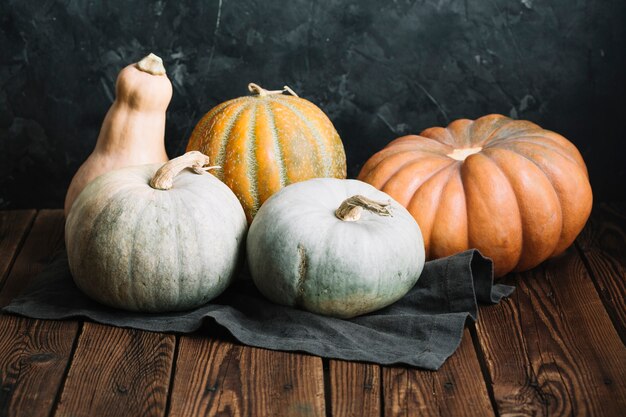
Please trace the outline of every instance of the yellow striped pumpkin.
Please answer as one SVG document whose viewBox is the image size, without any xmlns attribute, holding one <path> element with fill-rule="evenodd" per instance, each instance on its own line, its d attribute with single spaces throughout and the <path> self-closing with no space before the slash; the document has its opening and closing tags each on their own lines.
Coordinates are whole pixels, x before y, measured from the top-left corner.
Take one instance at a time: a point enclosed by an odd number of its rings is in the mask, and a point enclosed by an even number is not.
<svg viewBox="0 0 626 417">
<path fill-rule="evenodd" d="M 323 177 L 346 178 L 346 158 L 342 142 L 331 121 L 316 105 L 298 96 L 286 86 L 284 90 L 268 91 L 251 82 L 248 87 L 252 95 L 230 100 L 220 104 L 211 110 L 198 122 L 188 142 L 187 151 L 196 150 L 208 155 L 212 164 L 222 167 L 211 172 L 228 185 L 238 197 L 250 222 L 263 202 L 286 185 L 313 178 Z"/>
</svg>

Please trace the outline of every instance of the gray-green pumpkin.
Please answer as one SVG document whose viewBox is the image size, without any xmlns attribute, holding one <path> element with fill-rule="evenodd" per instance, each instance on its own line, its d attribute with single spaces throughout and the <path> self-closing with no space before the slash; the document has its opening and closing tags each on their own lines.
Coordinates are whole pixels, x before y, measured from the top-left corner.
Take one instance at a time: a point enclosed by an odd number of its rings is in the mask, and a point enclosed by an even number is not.
<svg viewBox="0 0 626 417">
<path fill-rule="evenodd" d="M 287 186 L 264 203 L 251 224 L 247 239 L 247 260 L 253 280 L 260 292 L 274 302 L 303 309 L 320 314 L 343 318 L 353 317 L 380 309 L 400 299 L 414 286 L 423 269 L 425 257 L 423 239 L 418 225 L 408 211 L 386 194 L 361 181 L 334 179 L 313 179 Z"/>
<path fill-rule="evenodd" d="M 90 297 L 105 305 L 133 311 L 158 312 L 186 310 L 207 302 L 217 296 L 231 283 L 243 250 L 247 221 L 239 201 L 228 187 L 211 175 L 200 175 L 203 166 L 208 164 L 208 157 L 198 152 L 191 152 L 169 162 L 159 169 L 160 165 L 146 165 L 121 169 L 103 175 L 94 180 L 79 194 L 67 218 L 65 236 L 71 273 L 77 286 Z"/>
</svg>

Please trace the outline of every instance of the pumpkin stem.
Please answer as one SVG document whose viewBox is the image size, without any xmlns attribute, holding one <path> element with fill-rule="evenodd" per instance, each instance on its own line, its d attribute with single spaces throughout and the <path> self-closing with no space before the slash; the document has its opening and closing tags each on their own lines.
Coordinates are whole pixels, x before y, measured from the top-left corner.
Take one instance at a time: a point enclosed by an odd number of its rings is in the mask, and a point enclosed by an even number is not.
<svg viewBox="0 0 626 417">
<path fill-rule="evenodd" d="M 152 75 L 165 75 L 166 71 L 164 67 L 162 59 L 156 55 L 151 53 L 145 57 L 135 64 L 138 69 L 144 72 L 148 73 Z"/>
<path fill-rule="evenodd" d="M 288 93 L 293 96 L 298 97 L 298 96 L 289 86 L 284 86 L 282 90 L 267 90 L 254 83 L 249 83 L 248 86 L 250 93 L 263 97 L 270 95 Z"/>
<path fill-rule="evenodd" d="M 362 211 L 364 209 L 381 216 L 391 216 L 390 206 L 391 202 L 389 201 L 385 202 L 381 202 L 370 199 L 361 195 L 355 195 L 344 200 L 335 212 L 336 217 L 343 221 L 357 221 L 360 219 Z"/>
<path fill-rule="evenodd" d="M 189 168 L 198 174 L 206 174 L 209 169 L 221 168 L 218 166 L 205 167 L 209 162 L 209 157 L 197 151 L 189 151 L 183 155 L 169 161 L 159 168 L 150 181 L 149 184 L 152 188 L 160 190 L 168 190 L 172 187 L 174 178 L 184 169 Z"/>
<path fill-rule="evenodd" d="M 483 149 L 480 145 L 477 147 L 466 148 L 462 148 L 452 149 L 454 150 L 446 155 L 451 158 L 459 161 L 463 161 L 468 157 L 479 152 Z"/>
</svg>

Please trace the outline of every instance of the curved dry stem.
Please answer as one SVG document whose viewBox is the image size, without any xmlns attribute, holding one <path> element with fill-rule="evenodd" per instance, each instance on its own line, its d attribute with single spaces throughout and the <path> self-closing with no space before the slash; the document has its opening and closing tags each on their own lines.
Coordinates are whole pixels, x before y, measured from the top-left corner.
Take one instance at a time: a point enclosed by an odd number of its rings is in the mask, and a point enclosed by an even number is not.
<svg viewBox="0 0 626 417">
<path fill-rule="evenodd" d="M 219 167 L 206 167 L 209 163 L 209 157 L 197 151 L 190 151 L 181 156 L 180 156 L 169 161 L 159 168 L 150 181 L 149 184 L 152 188 L 160 190 L 167 190 L 171 189 L 175 177 L 183 170 L 187 168 L 192 169 L 195 173 L 202 174 L 206 173 L 206 169 L 213 169 Z"/>
<path fill-rule="evenodd" d="M 265 97 L 271 95 L 276 95 L 280 94 L 287 93 L 296 97 L 298 96 L 290 87 L 284 86 L 282 90 L 267 90 L 254 83 L 248 83 L 248 89 L 252 94 L 257 95 L 261 97 Z"/>
<path fill-rule="evenodd" d="M 359 220 L 364 209 L 380 216 L 391 216 L 391 201 L 383 202 L 373 200 L 361 195 L 355 195 L 344 200 L 335 212 L 336 217 L 343 221 L 357 221 Z"/>
</svg>

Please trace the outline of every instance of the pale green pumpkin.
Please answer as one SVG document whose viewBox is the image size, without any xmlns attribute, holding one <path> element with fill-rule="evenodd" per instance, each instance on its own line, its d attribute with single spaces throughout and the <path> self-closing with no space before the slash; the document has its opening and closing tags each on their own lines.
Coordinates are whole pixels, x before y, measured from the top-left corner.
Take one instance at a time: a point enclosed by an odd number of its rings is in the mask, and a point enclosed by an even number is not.
<svg viewBox="0 0 626 417">
<path fill-rule="evenodd" d="M 423 269 L 425 257 L 423 241 L 419 227 L 408 211 L 384 193 L 365 183 L 355 180 L 327 179 L 313 179 L 287 186 L 265 202 L 255 216 L 247 236 L 247 258 L 252 277 L 260 292 L 274 302 L 325 315 L 347 318 L 378 310 L 400 299 L 414 286 Z"/>
<path fill-rule="evenodd" d="M 242 254 L 247 224 L 244 212 L 238 200 L 231 190 L 212 175 L 199 175 L 203 166 L 208 163 L 208 157 L 198 152 L 191 152 L 169 162 L 160 169 L 160 165 L 146 165 L 120 169 L 103 175 L 91 182 L 78 196 L 67 218 L 65 233 L 70 269 L 77 286 L 90 297 L 105 305 L 135 311 L 157 312 L 186 310 L 207 302 L 221 293 L 231 282 Z"/>
</svg>

